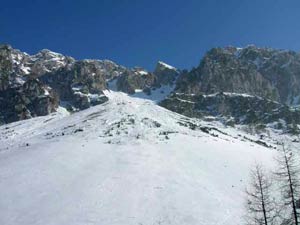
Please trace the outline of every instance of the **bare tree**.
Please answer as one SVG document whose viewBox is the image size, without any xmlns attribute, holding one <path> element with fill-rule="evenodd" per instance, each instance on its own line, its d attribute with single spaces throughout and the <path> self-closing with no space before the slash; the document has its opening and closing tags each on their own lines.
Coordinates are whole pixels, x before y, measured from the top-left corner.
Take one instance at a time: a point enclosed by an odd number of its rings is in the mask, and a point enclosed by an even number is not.
<svg viewBox="0 0 300 225">
<path fill-rule="evenodd" d="M 276 209 L 274 200 L 271 195 L 271 189 L 272 183 L 268 178 L 264 169 L 261 164 L 256 164 L 252 171 L 251 170 L 250 177 L 251 181 L 250 186 L 246 189 L 247 201 L 246 207 L 247 211 L 246 222 L 250 225 L 271 225 L 275 224 L 276 213 Z"/>
<path fill-rule="evenodd" d="M 300 196 L 300 188 L 298 160 L 296 162 L 296 158 L 291 149 L 287 148 L 282 143 L 282 149 L 279 155 L 276 159 L 278 163 L 278 170 L 276 174 L 280 182 L 280 188 L 282 195 L 283 202 L 283 206 L 287 211 L 289 217 L 285 220 L 285 224 L 295 225 L 299 225 L 299 214 L 297 211 L 297 201 Z"/>
</svg>

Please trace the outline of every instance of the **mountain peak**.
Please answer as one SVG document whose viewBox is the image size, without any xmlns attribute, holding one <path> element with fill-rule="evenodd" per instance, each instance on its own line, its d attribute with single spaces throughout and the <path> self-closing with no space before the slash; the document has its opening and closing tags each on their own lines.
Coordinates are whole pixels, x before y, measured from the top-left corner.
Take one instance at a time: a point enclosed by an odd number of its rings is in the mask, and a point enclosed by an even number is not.
<svg viewBox="0 0 300 225">
<path fill-rule="evenodd" d="M 41 56 L 48 59 L 49 58 L 64 58 L 66 57 L 62 54 L 55 52 L 52 51 L 48 49 L 43 49 L 41 50 L 36 54 L 33 56 Z"/>
<path fill-rule="evenodd" d="M 176 70 L 177 72 L 177 68 L 174 67 L 162 61 L 158 61 L 156 68 L 158 68 L 158 67 L 162 69 Z"/>
</svg>

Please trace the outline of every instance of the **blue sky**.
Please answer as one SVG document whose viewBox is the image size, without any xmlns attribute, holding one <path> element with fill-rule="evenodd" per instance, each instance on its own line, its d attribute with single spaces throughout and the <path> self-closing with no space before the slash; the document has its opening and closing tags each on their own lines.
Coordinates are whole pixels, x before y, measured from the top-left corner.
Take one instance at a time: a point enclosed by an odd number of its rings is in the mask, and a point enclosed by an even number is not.
<svg viewBox="0 0 300 225">
<path fill-rule="evenodd" d="M 300 0 L 147 0 L 27 0 L 11 1 L 1 1 L 0 16 L 0 42 L 10 44 L 14 47 L 32 54 L 41 49 L 46 48 L 81 59 L 86 58 L 110 59 L 120 64 L 130 67 L 137 65 L 152 70 L 159 59 L 179 68 L 190 68 L 198 65 L 202 56 L 212 47 L 232 45 L 237 46 L 254 45 L 288 49 L 300 51 Z"/>
</svg>

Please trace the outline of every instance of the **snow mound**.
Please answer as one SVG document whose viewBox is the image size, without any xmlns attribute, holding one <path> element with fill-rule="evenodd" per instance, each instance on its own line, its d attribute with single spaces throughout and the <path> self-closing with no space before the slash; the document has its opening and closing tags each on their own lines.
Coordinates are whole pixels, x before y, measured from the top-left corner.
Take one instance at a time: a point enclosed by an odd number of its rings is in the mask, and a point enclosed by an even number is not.
<svg viewBox="0 0 300 225">
<path fill-rule="evenodd" d="M 243 191 L 245 187 L 250 167 L 255 160 L 261 161 L 268 167 L 272 166 L 270 162 L 275 152 L 273 149 L 236 138 L 237 133 L 226 134 L 224 130 L 215 128 L 196 120 L 190 119 L 157 106 L 153 101 L 130 97 L 126 94 L 106 91 L 109 101 L 105 103 L 68 116 L 63 110 L 57 113 L 14 123 L 0 127 L 0 224 L 12 225 L 23 224 L 65 225 L 106 224 L 122 225 L 141 224 L 171 224 L 210 225 L 221 224 L 226 225 L 241 224 L 243 212 Z"/>
</svg>

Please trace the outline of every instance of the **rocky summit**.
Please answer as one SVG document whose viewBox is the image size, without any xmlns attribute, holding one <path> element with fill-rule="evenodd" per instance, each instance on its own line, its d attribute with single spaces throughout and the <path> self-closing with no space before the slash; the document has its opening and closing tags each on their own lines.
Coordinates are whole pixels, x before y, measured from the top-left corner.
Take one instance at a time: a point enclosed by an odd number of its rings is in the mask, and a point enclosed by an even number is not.
<svg viewBox="0 0 300 225">
<path fill-rule="evenodd" d="M 297 133 L 300 122 L 300 113 L 296 106 L 300 104 L 300 54 L 296 52 L 251 46 L 240 48 L 235 47 L 213 48 L 205 54 L 198 67 L 189 70 L 180 70 L 159 60 L 152 73 L 141 67 L 127 68 L 108 60 L 79 60 L 45 49 L 33 55 L 22 52 L 7 45 L 0 45 L 0 124 L 51 114 L 61 106 L 72 112 L 85 109 L 109 101 L 103 91 L 110 89 L 133 95 L 141 93 L 149 99 L 159 96 L 160 105 L 170 110 L 187 116 L 205 119 L 210 118 L 232 126 L 240 124 L 258 127 L 270 127 L 290 132 Z"/>
<path fill-rule="evenodd" d="M 214 48 L 207 53 L 201 61 L 200 65 L 184 75 L 181 79 L 176 88 L 177 91 L 192 94 L 204 93 L 205 94 L 210 94 L 218 92 L 224 92 L 245 93 L 258 96 L 269 99 L 278 101 L 284 104 L 292 105 L 296 105 L 300 103 L 300 54 L 292 51 L 269 49 L 271 48 L 260 48 L 253 46 L 249 46 L 244 48 L 229 47 L 223 48 Z"/>
<path fill-rule="evenodd" d="M 57 110 L 59 105 L 63 106 L 70 111 L 75 111 L 85 109 L 105 102 L 109 99 L 103 94 L 103 90 L 109 89 L 108 84 L 115 82 L 117 90 L 130 94 L 134 94 L 137 90 L 141 90 L 150 95 L 152 90 L 167 84 L 172 85 L 179 74 L 178 70 L 164 63 L 159 62 L 155 72 L 151 73 L 142 68 L 138 67 L 130 69 L 115 63 L 109 60 L 80 60 L 44 49 L 32 56 L 6 45 L 0 45 L 0 123 L 6 123 L 38 116 L 46 115 Z"/>
</svg>

